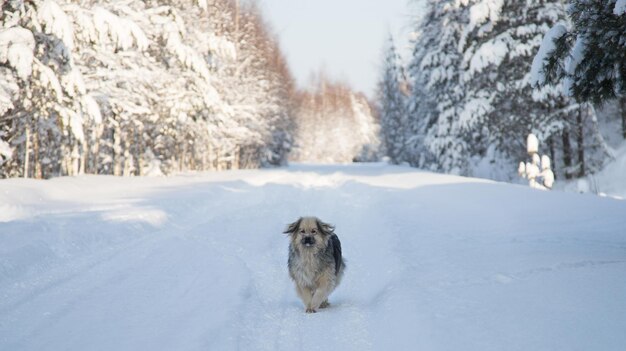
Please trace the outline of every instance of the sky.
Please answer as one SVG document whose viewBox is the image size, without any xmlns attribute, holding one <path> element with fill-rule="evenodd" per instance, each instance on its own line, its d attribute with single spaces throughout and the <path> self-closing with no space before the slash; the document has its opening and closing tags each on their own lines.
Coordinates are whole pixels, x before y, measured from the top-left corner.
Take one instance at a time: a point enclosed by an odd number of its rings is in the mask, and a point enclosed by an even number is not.
<svg viewBox="0 0 626 351">
<path fill-rule="evenodd" d="M 408 39 L 410 32 L 410 24 L 419 13 L 419 9 L 408 0 L 261 0 L 260 4 L 266 17 L 277 34 L 282 48 L 286 55 L 291 69 L 300 87 L 304 87 L 310 80 L 312 72 L 322 69 L 332 77 L 348 83 L 356 90 L 366 93 L 370 97 L 374 97 L 376 84 L 379 76 L 382 59 L 382 51 L 390 32 L 396 37 L 405 55 L 408 51 Z"/>
</svg>

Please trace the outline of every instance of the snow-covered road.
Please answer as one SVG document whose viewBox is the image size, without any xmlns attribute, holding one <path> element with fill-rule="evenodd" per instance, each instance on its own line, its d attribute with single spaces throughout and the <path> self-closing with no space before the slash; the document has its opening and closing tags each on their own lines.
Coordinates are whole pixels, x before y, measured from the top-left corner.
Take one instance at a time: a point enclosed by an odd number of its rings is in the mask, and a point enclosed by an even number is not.
<svg viewBox="0 0 626 351">
<path fill-rule="evenodd" d="M 342 166 L 296 165 L 286 169 L 194 174 L 163 178 L 123 178 L 88 176 L 40 181 L 17 179 L 0 181 L 0 350 L 526 350 L 625 350 L 626 342 L 626 201 L 567 193 L 535 191 L 524 187 L 422 172 L 407 168 L 375 164 Z M 287 238 L 281 233 L 285 225 L 302 215 L 315 215 L 336 225 L 348 266 L 342 285 L 331 296 L 331 307 L 316 314 L 305 314 L 286 272 Z"/>
</svg>

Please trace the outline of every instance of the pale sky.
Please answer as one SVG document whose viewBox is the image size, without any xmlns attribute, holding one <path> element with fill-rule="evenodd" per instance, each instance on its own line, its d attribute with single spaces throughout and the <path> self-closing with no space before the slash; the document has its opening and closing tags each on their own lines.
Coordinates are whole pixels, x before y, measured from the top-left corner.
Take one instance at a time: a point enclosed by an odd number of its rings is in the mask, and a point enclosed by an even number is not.
<svg viewBox="0 0 626 351">
<path fill-rule="evenodd" d="M 309 80 L 311 72 L 322 68 L 333 77 L 347 82 L 355 89 L 373 98 L 382 60 L 382 50 L 389 32 L 396 37 L 397 45 L 407 47 L 409 34 L 411 30 L 410 24 L 419 10 L 412 3 L 416 0 L 260 0 L 260 4 L 266 17 L 279 37 L 281 46 L 287 57 L 291 69 L 300 87 L 305 86 Z"/>
</svg>

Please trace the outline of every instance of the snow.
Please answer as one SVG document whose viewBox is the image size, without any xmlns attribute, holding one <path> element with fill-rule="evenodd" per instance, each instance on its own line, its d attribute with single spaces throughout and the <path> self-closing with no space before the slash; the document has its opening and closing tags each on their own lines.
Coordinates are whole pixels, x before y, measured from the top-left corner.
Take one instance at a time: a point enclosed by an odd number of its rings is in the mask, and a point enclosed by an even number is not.
<svg viewBox="0 0 626 351">
<path fill-rule="evenodd" d="M 615 4 L 614 10 L 613 12 L 616 16 L 620 16 L 626 14 L 626 0 L 617 0 Z"/>
<path fill-rule="evenodd" d="M 57 102 L 63 102 L 63 90 L 61 84 L 58 79 L 56 75 L 52 69 L 39 61 L 35 59 L 37 63 L 36 67 L 40 74 L 40 78 L 41 84 L 45 87 L 50 89 L 55 92 Z"/>
<path fill-rule="evenodd" d="M 531 71 L 531 83 L 533 86 L 545 84 L 546 78 L 544 70 L 544 65 L 547 58 L 552 55 L 556 47 L 554 41 L 564 35 L 567 31 L 566 25 L 559 23 L 554 26 L 545 34 L 540 47 L 532 62 Z"/>
<path fill-rule="evenodd" d="M 62 40 L 66 47 L 71 50 L 74 46 L 74 33 L 71 21 L 61 7 L 54 1 L 50 0 L 46 0 L 41 6 L 38 12 L 37 11 L 40 20 L 45 27 L 46 33 L 55 35 L 57 37 Z"/>
<path fill-rule="evenodd" d="M 21 27 L 14 27 L 0 30 L 0 63 L 7 63 L 14 68 L 21 79 L 26 80 L 32 74 L 33 54 L 35 46 L 35 40 L 31 31 Z"/>
<path fill-rule="evenodd" d="M 71 71 L 61 77 L 61 81 L 63 86 L 67 92 L 69 96 L 73 97 L 77 97 L 82 96 L 86 94 L 86 89 L 83 77 L 78 69 L 72 69 Z"/>
<path fill-rule="evenodd" d="M 539 144 L 538 138 L 533 134 L 532 133 L 527 136 L 527 153 L 530 154 L 536 153 L 538 152 Z"/>
<path fill-rule="evenodd" d="M 96 101 L 91 95 L 88 94 L 83 96 L 82 103 L 88 115 L 93 121 L 97 125 L 102 124 L 102 116 L 99 105 Z"/>
<path fill-rule="evenodd" d="M 139 26 L 134 22 L 128 19 L 119 17 L 107 10 L 101 7 L 95 7 L 93 11 L 93 20 L 95 29 L 98 31 L 101 43 L 105 41 L 109 36 L 117 49 L 128 50 L 132 48 L 133 44 L 141 51 L 146 50 L 149 44 L 149 40 Z"/>
<path fill-rule="evenodd" d="M 226 38 L 221 36 L 211 35 L 208 41 L 209 47 L 209 51 L 216 54 L 220 57 L 229 59 L 233 61 L 237 59 L 237 51 L 234 43 Z"/>
<path fill-rule="evenodd" d="M 488 21 L 494 22 L 498 22 L 500 14 L 502 10 L 504 4 L 504 0 L 488 0 L 479 2 L 470 8 L 468 32 Z"/>
<path fill-rule="evenodd" d="M 7 111 L 14 107 L 12 100 L 12 95 L 20 89 L 13 75 L 10 73 L 8 68 L 0 68 L 0 74 L 3 78 L 0 82 L 0 115 L 2 115 Z"/>
<path fill-rule="evenodd" d="M 82 113 L 77 113 L 69 109 L 62 108 L 61 112 L 62 120 L 64 121 L 65 125 L 69 126 L 73 136 L 82 144 L 85 144 L 85 139 L 83 127 L 83 118 Z"/>
<path fill-rule="evenodd" d="M 623 142 L 621 146 L 615 150 L 614 159 L 609 162 L 604 168 L 595 174 L 589 176 L 578 181 L 572 181 L 563 185 L 563 190 L 568 191 L 584 193 L 592 193 L 604 196 L 620 199 L 626 199 L 626 182 L 623 180 L 626 173 L 626 142 Z"/>
<path fill-rule="evenodd" d="M 208 5 L 207 0 L 198 0 L 198 6 L 202 9 L 206 11 L 208 9 Z"/>
<path fill-rule="evenodd" d="M 466 56 L 470 55 L 469 62 L 469 68 L 466 74 L 466 80 L 470 80 L 476 73 L 480 73 L 484 69 L 493 65 L 497 66 L 502 63 L 502 62 L 510 50 L 508 44 L 510 43 L 511 39 L 509 35 L 505 34 L 483 43 L 475 52 L 467 51 Z"/>
<path fill-rule="evenodd" d="M 492 104 L 494 98 L 494 94 L 490 94 L 482 91 L 480 95 L 472 98 L 468 98 L 461 113 L 459 115 L 458 121 L 460 125 L 468 129 L 483 121 L 480 119 L 492 112 L 494 108 Z"/>
<path fill-rule="evenodd" d="M 155 156 L 151 149 L 148 148 L 144 154 L 144 160 L 145 164 L 141 166 L 143 167 L 141 171 L 142 175 L 153 177 L 157 177 L 164 176 L 163 172 L 161 170 L 161 163 L 159 159 Z"/>
<path fill-rule="evenodd" d="M 205 350 L 419 350 L 622 350 L 625 343 L 626 307 L 624 273 L 626 266 L 626 201 L 569 193 L 535 191 L 526 187 L 425 172 L 379 164 L 335 166 L 295 165 L 285 169 L 183 174 L 171 177 L 123 178 L 104 176 L 61 177 L 47 181 L 14 178 L 0 182 L 0 350 L 77 350 Z M 312 214 L 336 225 L 348 263 L 345 279 L 330 298 L 331 308 L 306 315 L 286 272 L 287 238 L 281 233 L 285 225 L 299 216 Z"/>
<path fill-rule="evenodd" d="M 13 150 L 8 143 L 0 139 L 0 165 L 2 165 L 3 161 L 3 157 L 5 159 L 4 160 L 11 159 L 13 152 Z"/>
<path fill-rule="evenodd" d="M 211 84 L 213 81 L 211 74 L 203 56 L 191 47 L 184 44 L 181 35 L 181 29 L 182 23 L 174 24 L 172 23 L 165 26 L 165 31 L 164 36 L 166 39 L 168 50 L 174 53 L 183 66 L 197 73 L 207 82 L 205 96 L 207 105 L 219 104 L 222 100 L 220 95 L 217 91 Z M 227 46 L 227 40 L 217 41 L 217 37 L 213 36 L 212 39 L 215 41 L 213 49 L 220 48 L 219 53 L 223 53 Z"/>
</svg>

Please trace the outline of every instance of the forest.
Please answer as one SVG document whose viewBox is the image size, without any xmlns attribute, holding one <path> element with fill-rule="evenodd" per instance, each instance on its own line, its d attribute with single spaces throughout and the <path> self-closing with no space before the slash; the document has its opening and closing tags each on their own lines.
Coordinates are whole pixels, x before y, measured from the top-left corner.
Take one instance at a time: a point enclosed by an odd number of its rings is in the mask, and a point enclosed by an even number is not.
<svg viewBox="0 0 626 351">
<path fill-rule="evenodd" d="M 615 152 L 626 136 L 626 7 L 622 0 L 593 1 L 589 0 L 559 1 L 452 0 L 430 1 L 425 2 L 425 13 L 415 24 L 411 55 L 406 65 L 400 58 L 392 37 L 387 44 L 383 61 L 378 94 L 381 116 L 382 144 L 392 161 L 435 171 L 503 180 L 512 180 L 519 162 L 527 157 L 525 144 L 528 133 L 537 135 L 545 154 L 550 156 L 557 178 L 575 178 L 594 173 L 614 158 Z"/>
<path fill-rule="evenodd" d="M 591 1 L 417 0 L 424 13 L 412 14 L 410 56 L 402 58 L 391 35 L 379 66 L 380 78 L 375 96 L 369 97 L 319 70 L 305 87 L 296 83 L 279 40 L 255 1 L 221 0 L 118 0 L 96 1 L 45 0 L 25 1 L 4 1 L 0 18 L 0 177 L 46 178 L 76 174 L 157 175 L 193 170 L 217 170 L 279 166 L 292 162 L 339 163 L 380 160 L 384 155 L 392 162 L 432 171 L 510 181 L 516 177 L 517 163 L 526 159 L 525 140 L 530 133 L 537 135 L 542 153 L 550 157 L 557 179 L 574 179 L 596 173 L 616 158 L 616 152 L 626 137 L 626 6 L 623 0 Z"/>
<path fill-rule="evenodd" d="M 87 173 L 122 175 L 138 175 L 185 170 L 214 170 L 283 164 L 293 142 L 293 81 L 277 41 L 253 3 L 241 4 L 226 0 L 196 1 L 47 1 L 9 1 L 2 5 L 2 31 L 0 35 L 0 154 L 3 158 L 0 175 L 4 177 L 21 176 L 39 178 Z"/>
</svg>

